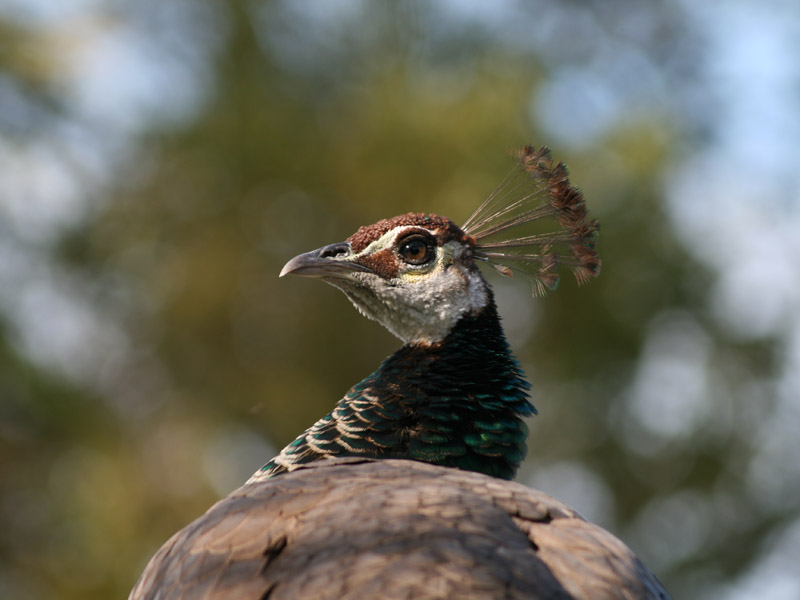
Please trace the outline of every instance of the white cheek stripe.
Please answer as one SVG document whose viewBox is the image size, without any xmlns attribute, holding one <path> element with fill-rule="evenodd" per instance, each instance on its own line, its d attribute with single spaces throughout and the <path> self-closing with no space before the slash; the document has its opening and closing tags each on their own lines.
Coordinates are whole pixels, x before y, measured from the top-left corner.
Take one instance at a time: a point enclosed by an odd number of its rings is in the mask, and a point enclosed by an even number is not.
<svg viewBox="0 0 800 600">
<path fill-rule="evenodd" d="M 354 273 L 352 281 L 343 279 L 330 279 L 330 283 L 343 290 L 359 311 L 368 318 L 378 321 L 405 343 L 434 343 L 444 339 L 460 319 L 467 315 L 474 315 L 488 303 L 488 287 L 469 255 L 469 248 L 452 239 L 437 249 L 437 258 L 432 268 L 419 271 L 411 268 L 401 269 L 396 278 L 388 282 L 371 273 L 363 272 Z M 358 254 L 351 256 L 350 260 L 390 249 L 400 235 L 409 230 L 426 231 L 434 237 L 436 232 L 414 225 L 394 227 L 372 242 Z"/>
<path fill-rule="evenodd" d="M 409 277 L 408 273 L 399 277 L 394 285 L 387 285 L 382 281 L 374 281 L 366 285 L 371 291 L 360 294 L 351 291 L 350 298 L 362 314 L 383 324 L 388 330 L 406 343 L 434 343 L 442 340 L 462 317 L 476 313 L 488 303 L 487 285 L 474 265 L 468 266 L 460 263 L 460 245 L 451 240 L 442 247 L 439 264 L 444 256 L 450 256 L 455 261 L 446 269 L 440 264 L 433 270 L 418 277 Z"/>
<path fill-rule="evenodd" d="M 392 247 L 395 241 L 400 234 L 410 229 L 419 230 L 423 230 L 435 237 L 435 232 L 416 225 L 397 226 L 386 232 L 379 238 L 370 243 L 366 248 L 359 253 L 351 257 L 351 259 L 356 259 L 363 256 L 373 254 Z"/>
</svg>

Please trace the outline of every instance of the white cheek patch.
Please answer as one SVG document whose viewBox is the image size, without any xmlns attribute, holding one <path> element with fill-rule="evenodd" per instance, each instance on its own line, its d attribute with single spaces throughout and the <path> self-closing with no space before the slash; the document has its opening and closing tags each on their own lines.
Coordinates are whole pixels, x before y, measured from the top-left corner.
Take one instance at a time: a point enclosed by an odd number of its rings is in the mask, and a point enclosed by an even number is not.
<svg viewBox="0 0 800 600">
<path fill-rule="evenodd" d="M 342 290 L 363 315 L 379 322 L 405 343 L 436 343 L 445 338 L 462 317 L 478 313 L 489 301 L 488 285 L 484 280 L 469 254 L 471 250 L 462 243 L 450 240 L 437 249 L 434 264 L 415 266 L 400 262 L 397 276 L 388 281 L 371 272 L 354 272 L 350 278 L 330 278 L 325 280 Z M 348 259 L 355 260 L 392 249 L 398 237 L 408 230 L 425 230 L 433 236 L 437 233 L 416 225 L 397 226 L 380 236 L 360 252 Z"/>
<path fill-rule="evenodd" d="M 434 343 L 442 340 L 463 316 L 475 314 L 488 303 L 487 285 L 474 264 L 465 263 L 461 244 L 450 241 L 440 248 L 436 266 L 432 271 L 418 272 L 408 268 L 388 285 L 374 275 L 363 274 L 365 289 L 357 290 L 344 290 L 356 307 L 367 317 L 378 321 L 406 343 Z"/>
</svg>

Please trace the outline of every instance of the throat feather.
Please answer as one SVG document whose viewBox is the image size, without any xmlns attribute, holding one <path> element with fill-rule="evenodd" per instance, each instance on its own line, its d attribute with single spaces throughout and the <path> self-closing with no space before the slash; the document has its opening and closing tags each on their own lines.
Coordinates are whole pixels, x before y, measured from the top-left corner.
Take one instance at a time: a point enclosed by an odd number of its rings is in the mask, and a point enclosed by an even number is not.
<svg viewBox="0 0 800 600">
<path fill-rule="evenodd" d="M 309 462 L 334 456 L 363 456 L 377 458 L 404 458 L 483 473 L 511 480 L 525 455 L 528 430 L 523 418 L 536 413 L 526 394 L 529 387 L 504 337 L 494 303 L 491 299 L 479 314 L 462 318 L 444 340 L 431 344 L 408 344 L 387 358 L 376 371 L 349 390 L 333 411 L 310 428 L 253 478 L 270 476 Z"/>
</svg>

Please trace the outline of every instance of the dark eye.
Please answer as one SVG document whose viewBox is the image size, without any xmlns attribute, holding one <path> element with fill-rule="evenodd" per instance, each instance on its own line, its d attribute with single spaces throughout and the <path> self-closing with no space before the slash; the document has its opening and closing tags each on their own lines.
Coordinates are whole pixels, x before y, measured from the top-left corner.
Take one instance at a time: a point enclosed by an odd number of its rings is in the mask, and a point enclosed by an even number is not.
<svg viewBox="0 0 800 600">
<path fill-rule="evenodd" d="M 405 239 L 400 243 L 398 251 L 403 260 L 408 263 L 414 265 L 421 265 L 431 260 L 434 255 L 434 250 L 431 241 L 420 235 L 415 235 Z"/>
</svg>

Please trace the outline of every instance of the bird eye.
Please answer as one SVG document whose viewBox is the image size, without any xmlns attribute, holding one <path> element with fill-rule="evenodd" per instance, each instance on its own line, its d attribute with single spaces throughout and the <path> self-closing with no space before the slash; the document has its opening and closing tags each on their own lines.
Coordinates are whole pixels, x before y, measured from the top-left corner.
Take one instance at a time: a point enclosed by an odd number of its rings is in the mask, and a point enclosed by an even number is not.
<svg viewBox="0 0 800 600">
<path fill-rule="evenodd" d="M 407 238 L 400 243 L 398 251 L 403 260 L 408 263 L 414 265 L 420 265 L 429 261 L 434 256 L 434 251 L 429 240 L 420 235 Z"/>
</svg>

